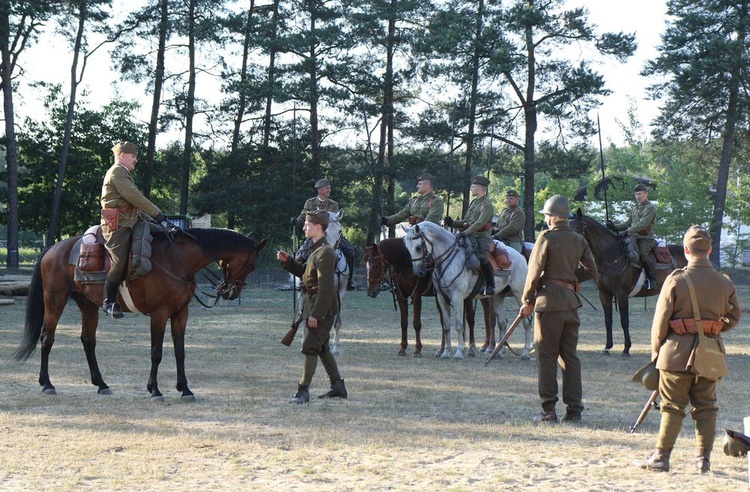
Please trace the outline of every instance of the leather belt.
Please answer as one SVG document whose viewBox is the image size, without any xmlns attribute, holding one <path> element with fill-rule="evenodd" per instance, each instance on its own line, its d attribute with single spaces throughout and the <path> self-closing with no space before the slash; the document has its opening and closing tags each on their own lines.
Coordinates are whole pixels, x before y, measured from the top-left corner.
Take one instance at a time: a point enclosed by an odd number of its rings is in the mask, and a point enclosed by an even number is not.
<svg viewBox="0 0 750 492">
<path fill-rule="evenodd" d="M 581 283 L 572 283 L 560 280 L 554 279 L 543 278 L 542 281 L 545 284 L 551 284 L 563 287 L 573 291 L 577 293 L 581 290 Z"/>
<path fill-rule="evenodd" d="M 669 328 L 678 335 L 692 334 L 694 335 L 698 333 L 697 328 L 697 324 L 695 318 L 680 318 L 669 320 Z M 720 320 L 707 320 L 703 319 L 702 324 L 705 336 L 719 336 L 722 331 L 724 323 Z"/>
<path fill-rule="evenodd" d="M 302 294 L 315 294 L 319 291 L 319 287 L 320 286 L 316 285 L 308 288 L 303 286 L 301 289 Z"/>
</svg>

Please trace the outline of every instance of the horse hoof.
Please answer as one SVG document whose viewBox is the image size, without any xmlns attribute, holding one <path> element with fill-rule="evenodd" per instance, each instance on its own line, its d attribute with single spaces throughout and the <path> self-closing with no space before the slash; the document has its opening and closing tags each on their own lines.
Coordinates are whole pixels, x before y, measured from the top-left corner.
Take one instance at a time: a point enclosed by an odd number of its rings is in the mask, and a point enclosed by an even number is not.
<svg viewBox="0 0 750 492">
<path fill-rule="evenodd" d="M 156 396 L 152 396 L 151 399 L 152 402 L 162 402 L 164 401 L 164 397 L 162 395 L 158 395 Z"/>
<path fill-rule="evenodd" d="M 331 350 L 331 353 L 335 356 L 336 356 L 340 355 L 341 351 L 339 347 L 338 346 L 334 346 Z"/>
<path fill-rule="evenodd" d="M 476 354 L 474 350 L 469 350 L 467 354 L 467 356 L 471 358 L 476 357 Z"/>
<path fill-rule="evenodd" d="M 604 348 L 606 349 L 603 349 L 600 353 L 604 355 L 610 355 L 610 349 Z"/>
<path fill-rule="evenodd" d="M 621 358 L 629 358 L 630 356 L 629 352 L 625 351 L 624 350 L 621 354 Z"/>
<path fill-rule="evenodd" d="M 56 391 L 55 388 L 46 388 L 42 390 L 42 394 L 52 396 L 56 395 Z"/>
<path fill-rule="evenodd" d="M 453 358 L 459 360 L 463 360 L 464 358 L 463 354 L 461 351 L 457 351 L 454 355 Z"/>
<path fill-rule="evenodd" d="M 401 351 L 398 351 L 397 355 L 401 357 L 405 356 L 405 351 L 403 350 L 399 350 Z"/>
<path fill-rule="evenodd" d="M 522 355 L 520 360 L 527 361 L 531 360 L 530 356 L 528 355 Z"/>
<path fill-rule="evenodd" d="M 421 358 L 423 357 L 421 353 L 416 353 L 416 351 L 413 355 L 414 358 Z"/>
<path fill-rule="evenodd" d="M 440 356 L 441 359 L 446 359 L 450 358 L 450 354 L 449 351 L 445 350 Z"/>
<path fill-rule="evenodd" d="M 197 401 L 197 398 L 192 394 L 188 395 L 184 395 L 181 397 L 181 401 L 183 402 L 190 403 Z"/>
<path fill-rule="evenodd" d="M 98 390 L 98 392 L 97 393 L 101 395 L 112 395 L 113 393 L 113 391 L 109 388 L 105 388 Z"/>
</svg>

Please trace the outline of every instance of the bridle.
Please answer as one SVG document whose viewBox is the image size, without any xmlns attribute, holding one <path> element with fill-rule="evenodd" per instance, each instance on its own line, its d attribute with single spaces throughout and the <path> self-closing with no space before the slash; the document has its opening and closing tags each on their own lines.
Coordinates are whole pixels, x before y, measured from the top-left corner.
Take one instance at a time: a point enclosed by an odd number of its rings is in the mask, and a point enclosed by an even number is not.
<svg viewBox="0 0 750 492">
<path fill-rule="evenodd" d="M 614 244 L 600 253 L 601 258 L 604 259 L 611 252 L 618 248 L 621 254 L 611 261 L 601 266 L 600 272 L 603 276 L 605 273 L 610 276 L 618 276 L 622 274 L 628 266 L 627 255 L 626 253 L 622 253 L 622 247 L 621 243 L 618 239 Z M 571 228 L 576 232 L 580 234 L 588 241 L 587 225 L 584 220 L 574 216 L 571 221 L 579 222 L 581 225 L 581 231 L 576 228 Z M 618 266 L 622 262 L 622 266 L 614 273 L 611 273 L 611 270 Z"/>
<path fill-rule="evenodd" d="M 432 272 L 433 278 L 435 285 L 439 286 L 444 289 L 449 288 L 461 275 L 463 269 L 460 269 L 454 278 L 446 285 L 442 285 L 440 282 L 448 269 L 447 266 L 441 269 L 439 262 L 450 255 L 448 266 L 455 260 L 459 252 L 459 240 L 454 237 L 454 243 L 444 252 L 435 258 L 432 253 L 434 246 L 422 232 L 417 232 L 422 242 L 422 247 L 424 251 L 424 255 L 419 258 L 412 258 L 412 263 L 420 261 L 423 261 L 427 271 Z M 430 247 L 428 252 L 428 243 Z"/>
</svg>

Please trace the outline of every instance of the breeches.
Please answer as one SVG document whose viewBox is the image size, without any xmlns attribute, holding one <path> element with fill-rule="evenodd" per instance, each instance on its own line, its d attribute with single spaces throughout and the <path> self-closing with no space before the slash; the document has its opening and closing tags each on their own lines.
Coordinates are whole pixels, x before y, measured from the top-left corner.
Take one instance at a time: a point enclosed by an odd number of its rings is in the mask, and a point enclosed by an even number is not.
<svg viewBox="0 0 750 492">
<path fill-rule="evenodd" d="M 105 240 L 105 246 L 110 255 L 111 263 L 111 267 L 107 275 L 107 280 L 111 282 L 120 283 L 124 275 L 127 265 L 130 248 L 132 231 L 129 227 L 121 227 L 113 232 L 104 234 Z"/>
<path fill-rule="evenodd" d="M 330 336 L 330 332 L 333 326 L 334 316 L 328 316 L 322 320 L 318 320 L 318 326 L 315 328 L 309 328 L 306 319 L 303 324 L 304 327 L 301 353 L 308 355 L 320 355 L 324 350 L 328 350 Z"/>
<path fill-rule="evenodd" d="M 487 234 L 480 235 L 470 235 L 469 238 L 470 242 L 478 257 L 481 263 L 487 263 L 489 260 L 489 250 L 491 241 L 491 237 Z"/>
<path fill-rule="evenodd" d="M 555 404 L 558 400 L 557 370 L 558 358 L 562 371 L 562 387 L 563 399 L 568 411 L 580 413 L 583 409 L 582 400 L 581 365 L 577 353 L 577 348 L 579 325 L 578 309 L 535 313 L 534 337 L 537 348 L 538 374 L 538 388 L 542 408 L 546 411 L 554 410 Z"/>
<path fill-rule="evenodd" d="M 644 264 L 649 261 L 649 254 L 653 249 L 655 245 L 655 240 L 648 238 L 642 239 L 637 239 L 637 245 L 641 262 Z"/>
<path fill-rule="evenodd" d="M 696 380 L 695 375 L 689 372 L 674 372 L 661 370 L 659 389 L 662 400 L 661 411 L 676 414 L 684 418 L 686 413 L 684 411 L 689 402 L 692 408 L 690 412 L 693 419 L 697 421 L 715 416 L 718 412 L 716 393 L 716 382 L 700 377 Z"/>
</svg>

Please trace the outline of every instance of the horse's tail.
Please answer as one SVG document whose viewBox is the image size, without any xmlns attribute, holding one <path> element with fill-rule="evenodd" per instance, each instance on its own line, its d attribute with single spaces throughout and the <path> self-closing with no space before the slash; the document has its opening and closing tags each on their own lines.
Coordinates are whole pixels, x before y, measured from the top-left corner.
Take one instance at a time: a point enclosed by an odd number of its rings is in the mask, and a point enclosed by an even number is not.
<svg viewBox="0 0 750 492">
<path fill-rule="evenodd" d="M 32 355 L 36 348 L 37 343 L 40 338 L 44 320 L 44 308 L 43 289 L 41 271 L 41 258 L 37 263 L 33 273 L 29 290 L 27 301 L 25 324 L 23 339 L 21 343 L 14 353 L 13 356 L 16 361 L 24 362 Z"/>
</svg>

